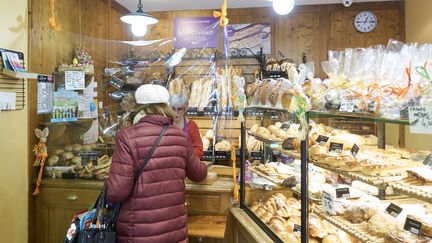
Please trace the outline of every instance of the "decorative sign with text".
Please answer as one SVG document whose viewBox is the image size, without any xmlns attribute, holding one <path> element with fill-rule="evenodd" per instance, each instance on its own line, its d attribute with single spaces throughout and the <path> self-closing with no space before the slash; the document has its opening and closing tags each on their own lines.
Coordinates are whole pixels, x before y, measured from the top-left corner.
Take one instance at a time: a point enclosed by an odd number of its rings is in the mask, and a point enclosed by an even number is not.
<svg viewBox="0 0 432 243">
<path fill-rule="evenodd" d="M 68 90 L 84 90 L 85 88 L 85 73 L 82 71 L 65 71 L 65 89 Z"/>
<path fill-rule="evenodd" d="M 432 107 L 420 106 L 412 106 L 410 107 L 409 108 L 409 117 L 410 129 L 411 133 L 424 134 L 432 134 Z"/>
<path fill-rule="evenodd" d="M 212 17 L 199 17 L 195 18 L 174 18 L 174 48 L 219 48 L 219 19 Z"/>
</svg>

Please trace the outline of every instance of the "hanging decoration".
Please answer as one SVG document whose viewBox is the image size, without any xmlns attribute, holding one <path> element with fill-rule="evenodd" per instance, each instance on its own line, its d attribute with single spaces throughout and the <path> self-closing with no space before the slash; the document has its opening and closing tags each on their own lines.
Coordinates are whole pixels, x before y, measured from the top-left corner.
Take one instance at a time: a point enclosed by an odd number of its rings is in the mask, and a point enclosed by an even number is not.
<svg viewBox="0 0 432 243">
<path fill-rule="evenodd" d="M 53 29 L 58 32 L 61 31 L 61 26 L 56 23 L 54 10 L 55 4 L 55 0 L 50 0 L 50 14 L 48 24 L 49 22 L 49 27 Z"/>
<path fill-rule="evenodd" d="M 213 12 L 213 16 L 216 18 L 220 17 L 220 20 L 219 20 L 221 28 L 222 27 L 226 27 L 228 25 L 229 21 L 229 19 L 227 17 L 227 0 L 224 0 L 222 5 L 221 7 L 221 11 L 215 11 Z"/>
</svg>

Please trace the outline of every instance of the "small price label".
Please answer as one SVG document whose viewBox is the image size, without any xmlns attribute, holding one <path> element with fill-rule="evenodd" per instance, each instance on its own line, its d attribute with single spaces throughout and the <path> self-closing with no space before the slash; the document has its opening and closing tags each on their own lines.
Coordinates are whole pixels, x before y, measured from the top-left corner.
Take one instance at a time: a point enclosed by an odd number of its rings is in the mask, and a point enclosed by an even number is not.
<svg viewBox="0 0 432 243">
<path fill-rule="evenodd" d="M 341 104 L 340 109 L 339 111 L 344 112 L 353 112 L 354 110 L 354 101 L 352 100 L 342 100 Z"/>
<path fill-rule="evenodd" d="M 281 127 L 281 129 L 283 129 L 288 130 L 290 127 L 290 125 L 285 123 L 283 123 Z"/>
<path fill-rule="evenodd" d="M 332 215 L 334 214 L 334 201 L 332 196 L 328 193 L 324 191 L 323 190 L 322 199 L 322 204 L 328 213 Z"/>
<path fill-rule="evenodd" d="M 349 198 L 350 196 L 350 189 L 348 188 L 340 188 L 336 189 L 336 197 L 339 198 Z"/>
<path fill-rule="evenodd" d="M 228 158 L 228 153 L 225 151 L 215 151 L 215 159 L 220 160 L 227 160 Z"/>
<path fill-rule="evenodd" d="M 301 234 L 301 226 L 296 224 L 294 224 L 293 228 L 293 232 L 296 233 Z"/>
<path fill-rule="evenodd" d="M 279 117 L 278 112 L 274 111 L 270 111 L 270 116 L 271 120 L 279 120 Z"/>
<path fill-rule="evenodd" d="M 251 156 L 252 160 L 263 160 L 263 153 L 261 152 L 251 152 Z"/>
<path fill-rule="evenodd" d="M 197 116 L 198 114 L 198 108 L 196 107 L 189 107 L 187 111 L 187 114 L 193 116 Z"/>
<path fill-rule="evenodd" d="M 329 137 L 323 135 L 319 135 L 316 141 L 317 143 L 322 144 L 326 144 L 328 142 L 329 138 Z"/>
<path fill-rule="evenodd" d="M 424 161 L 423 164 L 428 165 L 430 167 L 432 167 L 432 153 L 428 155 Z"/>
<path fill-rule="evenodd" d="M 212 107 L 204 107 L 204 115 L 209 116 L 213 116 L 214 112 L 214 108 Z"/>
<path fill-rule="evenodd" d="M 282 148 L 285 150 L 294 150 L 294 138 L 287 138 L 282 144 Z"/>
<path fill-rule="evenodd" d="M 360 147 L 358 145 L 354 144 L 351 150 L 351 155 L 352 153 L 353 157 L 356 157 L 360 149 Z"/>
<path fill-rule="evenodd" d="M 329 150 L 330 152 L 341 153 L 343 150 L 343 144 L 341 143 L 337 143 L 332 142 L 331 141 Z"/>
<path fill-rule="evenodd" d="M 404 230 L 406 230 L 414 234 L 419 236 L 421 231 L 421 227 L 422 223 L 418 221 L 411 218 L 407 217 L 404 226 Z"/>
<path fill-rule="evenodd" d="M 390 215 L 394 217 L 398 217 L 398 216 L 403 210 L 402 208 L 395 204 L 391 203 L 389 203 L 391 204 L 387 207 L 386 212 L 390 214 Z"/>
</svg>

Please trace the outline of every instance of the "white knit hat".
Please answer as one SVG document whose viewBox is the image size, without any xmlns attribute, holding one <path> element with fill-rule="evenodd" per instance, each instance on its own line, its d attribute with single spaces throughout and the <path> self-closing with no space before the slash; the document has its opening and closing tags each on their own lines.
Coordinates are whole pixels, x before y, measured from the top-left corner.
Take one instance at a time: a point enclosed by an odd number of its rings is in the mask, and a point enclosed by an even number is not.
<svg viewBox="0 0 432 243">
<path fill-rule="evenodd" d="M 135 97 L 137 105 L 138 104 L 148 104 L 163 103 L 168 104 L 170 96 L 168 90 L 164 87 L 159 85 L 147 84 L 139 87 L 135 93 Z"/>
</svg>

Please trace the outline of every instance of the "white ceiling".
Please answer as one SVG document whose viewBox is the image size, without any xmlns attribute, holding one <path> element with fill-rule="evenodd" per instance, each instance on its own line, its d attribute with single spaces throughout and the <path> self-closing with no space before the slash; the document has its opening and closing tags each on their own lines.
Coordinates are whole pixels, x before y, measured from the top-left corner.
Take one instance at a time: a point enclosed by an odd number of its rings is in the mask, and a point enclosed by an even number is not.
<svg viewBox="0 0 432 243">
<path fill-rule="evenodd" d="M 142 0 L 144 12 L 160 11 L 177 10 L 187 10 L 210 9 L 218 9 L 223 1 L 224 0 Z M 265 0 L 228 0 L 228 7 L 231 8 L 262 7 L 271 6 L 271 1 Z M 342 4 L 342 0 L 296 0 L 296 5 L 302 5 L 325 4 L 333 4 L 337 3 Z M 128 9 L 133 12 L 137 10 L 137 6 L 138 0 L 115 0 L 119 3 Z M 367 0 L 353 0 L 354 3 L 359 2 L 370 2 L 389 1 L 393 0 L 379 0 L 375 1 Z"/>
</svg>

